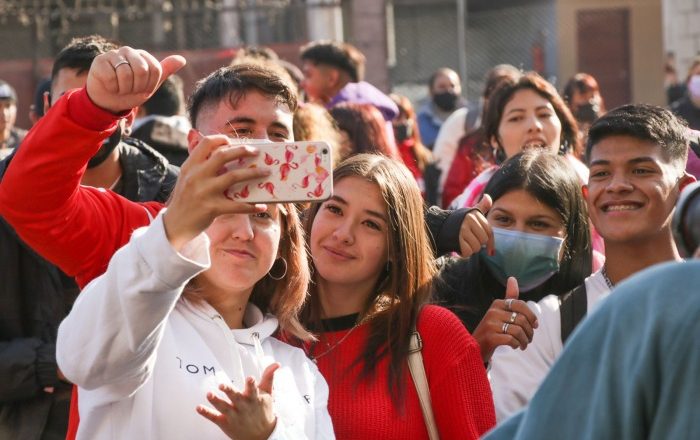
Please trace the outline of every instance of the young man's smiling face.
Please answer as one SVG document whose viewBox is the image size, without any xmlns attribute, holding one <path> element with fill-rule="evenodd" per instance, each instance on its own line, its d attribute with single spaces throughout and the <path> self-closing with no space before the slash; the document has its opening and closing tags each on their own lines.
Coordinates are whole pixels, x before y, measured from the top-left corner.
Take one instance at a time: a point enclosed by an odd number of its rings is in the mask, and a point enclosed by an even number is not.
<svg viewBox="0 0 700 440">
<path fill-rule="evenodd" d="M 587 198 L 589 214 L 596 229 L 607 242 L 632 242 L 638 240 L 646 240 L 663 233 L 670 233 L 670 225 L 672 213 L 682 187 L 693 180 L 683 169 L 685 164 L 671 162 L 665 156 L 661 147 L 652 142 L 625 135 L 612 135 L 604 138 L 592 147 L 590 154 L 590 173 Z"/>
</svg>

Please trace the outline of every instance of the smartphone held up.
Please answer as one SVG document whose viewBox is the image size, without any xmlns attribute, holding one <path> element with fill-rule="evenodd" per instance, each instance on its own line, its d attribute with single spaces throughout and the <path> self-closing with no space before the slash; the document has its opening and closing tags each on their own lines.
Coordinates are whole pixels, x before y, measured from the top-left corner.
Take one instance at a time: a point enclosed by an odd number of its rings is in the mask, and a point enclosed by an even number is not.
<svg viewBox="0 0 700 440">
<path fill-rule="evenodd" d="M 320 141 L 288 142 L 268 142 L 252 141 L 244 144 L 259 149 L 259 154 L 252 158 L 243 158 L 226 164 L 226 170 L 257 167 L 269 169 L 272 173 L 265 178 L 237 183 L 227 189 L 226 196 L 232 200 L 250 203 L 306 202 L 327 200 L 332 194 L 332 167 L 331 148 L 326 142 Z"/>
</svg>

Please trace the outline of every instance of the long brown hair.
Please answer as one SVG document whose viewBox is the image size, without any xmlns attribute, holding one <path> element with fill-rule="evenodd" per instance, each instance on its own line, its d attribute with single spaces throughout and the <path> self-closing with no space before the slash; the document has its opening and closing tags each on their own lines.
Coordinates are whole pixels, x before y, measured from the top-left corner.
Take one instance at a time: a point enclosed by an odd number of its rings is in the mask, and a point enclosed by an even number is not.
<svg viewBox="0 0 700 440">
<path fill-rule="evenodd" d="M 362 379 L 372 378 L 377 365 L 382 358 L 390 355 L 388 386 L 395 403 L 400 402 L 403 391 L 402 383 L 412 329 L 420 309 L 429 300 L 432 280 L 435 272 L 432 253 L 423 216 L 423 201 L 418 186 L 409 171 L 402 163 L 383 156 L 371 154 L 360 154 L 348 158 L 335 169 L 333 179 L 335 184 L 344 178 L 353 176 L 362 178 L 377 185 L 386 204 L 390 227 L 388 241 L 389 267 L 380 278 L 373 294 L 368 298 L 361 316 L 370 323 L 369 337 L 358 363 L 362 363 Z M 302 321 L 307 325 L 321 322 L 321 308 L 316 286 L 313 282 L 310 287 L 310 300 L 302 312 Z M 316 216 L 322 204 L 316 204 L 309 209 L 305 222 L 305 229 L 309 235 Z M 313 277 L 321 276 L 316 272 Z"/>
<path fill-rule="evenodd" d="M 281 235 L 277 259 L 268 273 L 254 285 L 249 301 L 256 305 L 264 312 L 269 312 L 275 315 L 279 323 L 281 336 L 285 338 L 291 335 L 302 340 L 314 339 L 299 321 L 299 314 L 307 297 L 310 277 L 308 262 L 306 242 L 298 211 L 294 204 L 288 203 L 279 204 Z M 201 291 L 195 278 L 188 283 L 183 294 L 186 298 L 195 301 L 202 301 Z M 277 279 L 281 273 L 285 273 L 281 279 Z M 282 258 L 286 261 L 286 265 L 282 262 Z"/>
</svg>

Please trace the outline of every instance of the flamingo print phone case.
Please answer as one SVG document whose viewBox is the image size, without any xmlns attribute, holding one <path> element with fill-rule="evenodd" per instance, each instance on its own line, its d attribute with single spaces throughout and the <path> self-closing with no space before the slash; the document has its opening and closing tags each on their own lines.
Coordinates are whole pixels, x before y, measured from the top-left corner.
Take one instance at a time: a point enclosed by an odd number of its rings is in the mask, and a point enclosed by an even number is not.
<svg viewBox="0 0 700 440">
<path fill-rule="evenodd" d="M 235 168 L 263 167 L 271 170 L 272 174 L 264 179 L 252 180 L 232 185 L 226 192 L 226 196 L 233 200 L 252 203 L 265 203 L 322 201 L 328 199 L 332 194 L 332 172 L 331 147 L 324 141 L 306 141 L 304 142 L 257 142 L 245 144 L 259 149 L 260 153 L 257 157 L 240 159 L 225 165 L 228 170 Z"/>
</svg>

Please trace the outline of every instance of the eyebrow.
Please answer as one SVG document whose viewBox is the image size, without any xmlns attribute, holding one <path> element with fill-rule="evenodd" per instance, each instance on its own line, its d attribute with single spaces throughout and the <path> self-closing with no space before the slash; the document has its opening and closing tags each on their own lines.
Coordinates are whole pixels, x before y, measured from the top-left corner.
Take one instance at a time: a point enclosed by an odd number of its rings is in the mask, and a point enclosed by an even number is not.
<svg viewBox="0 0 700 440">
<path fill-rule="evenodd" d="M 527 221 L 538 219 L 547 219 L 553 221 L 562 221 L 559 219 L 546 214 L 537 214 L 537 215 L 529 217 L 528 217 Z M 503 208 L 498 207 L 496 208 L 492 208 L 490 212 L 497 212 L 499 211 L 505 214 L 512 215 L 509 211 Z"/>
<path fill-rule="evenodd" d="M 544 109 L 548 110 L 552 110 L 552 106 L 551 108 L 547 103 L 546 105 L 542 105 L 535 108 L 535 111 L 538 111 Z M 522 111 L 526 111 L 526 109 L 522 108 L 515 108 L 510 110 L 505 114 L 509 114 L 515 112 Z"/>
<path fill-rule="evenodd" d="M 225 122 L 226 127 L 227 126 L 234 123 L 247 123 L 251 124 L 257 122 L 253 118 L 246 116 L 238 116 L 230 119 Z"/>
<path fill-rule="evenodd" d="M 224 125 L 228 127 L 235 123 L 242 124 L 254 124 L 257 122 L 254 118 L 247 116 L 237 116 L 226 121 Z M 290 131 L 289 128 L 280 122 L 275 121 L 270 125 L 277 128 L 282 129 L 288 132 Z"/>
<path fill-rule="evenodd" d="M 656 164 L 656 162 L 653 158 L 644 156 L 645 157 L 637 157 L 630 160 L 625 163 L 629 164 L 634 164 L 650 162 Z M 598 165 L 610 165 L 612 161 L 608 160 L 600 159 L 592 161 L 589 165 L 589 168 Z"/>
<path fill-rule="evenodd" d="M 380 219 L 386 223 L 388 223 L 388 221 L 385 215 L 379 212 L 373 210 L 365 209 L 364 210 L 365 212 L 370 215 L 374 217 L 376 217 Z M 346 205 L 348 205 L 347 201 L 341 197 L 337 195 L 333 195 L 329 200 L 333 200 L 339 203 Z"/>
</svg>

